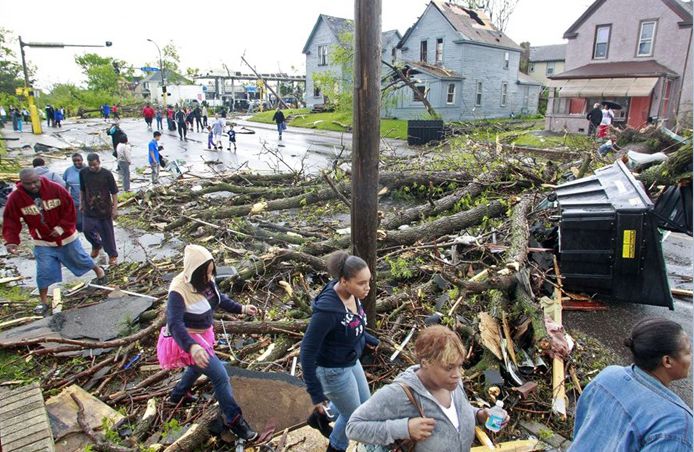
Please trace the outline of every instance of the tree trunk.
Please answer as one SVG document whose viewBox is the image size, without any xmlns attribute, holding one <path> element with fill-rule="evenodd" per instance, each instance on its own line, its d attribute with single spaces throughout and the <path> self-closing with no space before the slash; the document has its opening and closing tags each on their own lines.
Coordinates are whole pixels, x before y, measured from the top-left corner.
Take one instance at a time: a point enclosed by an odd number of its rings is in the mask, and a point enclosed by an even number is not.
<svg viewBox="0 0 694 452">
<path fill-rule="evenodd" d="M 469 210 L 441 218 L 431 222 L 403 230 L 388 231 L 386 237 L 382 242 L 388 245 L 405 245 L 414 243 L 418 241 L 427 242 L 444 235 L 456 232 L 467 227 L 479 224 L 485 218 L 494 218 L 504 213 L 505 209 L 503 204 L 496 200 L 487 205 L 482 205 Z"/>
<path fill-rule="evenodd" d="M 528 197 L 523 197 L 519 203 L 514 207 L 511 219 L 511 229 L 510 245 L 506 254 L 506 262 L 509 264 L 514 264 L 516 270 L 519 270 L 521 266 L 525 265 L 528 252 L 528 243 L 530 234 L 527 216 L 530 210 L 532 198 Z"/>
<path fill-rule="evenodd" d="M 206 441 L 210 436 L 209 428 L 212 423 L 219 415 L 219 409 L 216 403 L 214 407 L 206 409 L 202 416 L 188 429 L 184 435 L 179 438 L 172 444 L 165 449 L 164 452 L 185 452 L 195 450 L 197 446 Z"/>
</svg>

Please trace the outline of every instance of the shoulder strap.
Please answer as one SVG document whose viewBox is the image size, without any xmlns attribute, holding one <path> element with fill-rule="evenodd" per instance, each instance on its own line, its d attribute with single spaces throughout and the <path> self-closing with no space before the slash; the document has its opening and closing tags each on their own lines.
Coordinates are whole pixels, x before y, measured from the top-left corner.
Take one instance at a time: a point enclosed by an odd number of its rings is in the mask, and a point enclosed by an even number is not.
<svg viewBox="0 0 694 452">
<path fill-rule="evenodd" d="M 423 408 L 420 402 L 416 400 L 412 391 L 411 387 L 403 383 L 399 382 L 398 383 L 402 388 L 410 402 L 417 408 L 417 410 L 421 417 L 426 417 L 423 411 Z"/>
</svg>

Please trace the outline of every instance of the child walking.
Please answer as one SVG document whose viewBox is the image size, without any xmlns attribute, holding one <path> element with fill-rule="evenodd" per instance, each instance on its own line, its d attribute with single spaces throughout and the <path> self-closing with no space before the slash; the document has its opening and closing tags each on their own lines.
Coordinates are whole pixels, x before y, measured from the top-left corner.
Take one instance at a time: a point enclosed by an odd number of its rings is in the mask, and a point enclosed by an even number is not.
<svg viewBox="0 0 694 452">
<path fill-rule="evenodd" d="M 233 144 L 234 149 L 235 153 L 237 148 L 236 143 L 235 132 L 233 128 L 233 124 L 229 126 L 229 131 L 228 129 L 227 133 L 229 140 L 228 150 L 231 150 L 232 142 Z"/>
<path fill-rule="evenodd" d="M 216 148 L 217 150 L 216 145 L 214 145 L 214 135 L 211 126 L 207 126 L 208 136 L 208 150 L 212 150 L 213 145 L 216 151 Z"/>
</svg>

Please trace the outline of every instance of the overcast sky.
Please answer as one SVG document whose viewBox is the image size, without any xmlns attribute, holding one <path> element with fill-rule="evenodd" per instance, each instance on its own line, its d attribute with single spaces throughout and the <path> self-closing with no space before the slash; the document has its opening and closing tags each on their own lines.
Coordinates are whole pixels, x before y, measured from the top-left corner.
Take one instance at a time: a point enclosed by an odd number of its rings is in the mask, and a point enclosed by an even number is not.
<svg viewBox="0 0 694 452">
<path fill-rule="evenodd" d="M 121 0 L 113 2 L 96 2 L 92 0 L 34 0 L 29 6 L 13 0 L 0 0 L 0 25 L 31 42 L 60 42 L 72 44 L 100 44 L 107 40 L 114 42 L 112 48 L 94 49 L 26 49 L 27 60 L 38 67 L 37 86 L 42 89 L 61 82 L 80 82 L 83 78 L 78 66 L 74 62 L 74 56 L 91 51 L 125 60 L 139 68 L 146 63 L 154 64 L 158 57 L 156 47 L 145 39 L 152 38 L 162 47 L 171 39 L 179 49 L 182 68 L 194 67 L 206 72 L 211 69 L 222 70 L 222 62 L 232 70 L 248 71 L 239 58 L 244 52 L 248 61 L 262 72 L 304 73 L 305 56 L 301 52 L 318 15 L 322 13 L 345 18 L 354 18 L 354 4 L 353 0 L 279 0 L 187 1 Z M 591 0 L 520 0 L 505 32 L 518 43 L 528 41 L 533 45 L 561 44 L 563 33 L 593 1 Z M 423 12 L 428 2 L 423 0 L 382 0 L 382 30 L 398 29 L 402 35 Z M 12 44 L 19 56 L 17 41 Z"/>
</svg>

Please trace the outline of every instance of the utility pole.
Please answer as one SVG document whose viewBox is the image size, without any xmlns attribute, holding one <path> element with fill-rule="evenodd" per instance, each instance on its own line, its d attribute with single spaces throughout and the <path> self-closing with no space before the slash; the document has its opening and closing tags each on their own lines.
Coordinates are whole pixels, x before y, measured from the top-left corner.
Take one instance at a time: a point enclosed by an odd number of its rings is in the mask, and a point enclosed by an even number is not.
<svg viewBox="0 0 694 452">
<path fill-rule="evenodd" d="M 285 107 L 283 108 L 289 108 L 285 102 L 282 99 L 270 86 L 264 78 L 259 74 L 256 71 L 246 60 L 242 54 L 241 58 L 243 62 L 247 65 L 258 79 L 262 81 L 262 82 L 271 93 L 277 98 L 279 103 Z M 261 100 L 261 107 L 262 105 L 262 98 Z"/>
<path fill-rule="evenodd" d="M 354 66 L 352 170 L 351 232 L 353 253 L 366 261 L 372 274 L 369 296 L 363 301 L 370 326 L 375 326 L 376 318 L 376 264 L 378 216 L 378 196 L 380 129 L 381 17 L 381 0 L 355 0 Z"/>
</svg>

